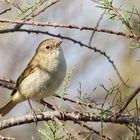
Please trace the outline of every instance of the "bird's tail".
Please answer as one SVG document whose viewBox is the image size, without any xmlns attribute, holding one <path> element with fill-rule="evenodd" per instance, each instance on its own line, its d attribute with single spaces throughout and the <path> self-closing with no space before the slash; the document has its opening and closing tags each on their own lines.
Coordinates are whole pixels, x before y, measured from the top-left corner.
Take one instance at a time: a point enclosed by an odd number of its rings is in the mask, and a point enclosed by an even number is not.
<svg viewBox="0 0 140 140">
<path fill-rule="evenodd" d="M 5 115 L 9 112 L 16 106 L 17 102 L 14 101 L 12 97 L 9 101 L 0 108 L 0 116 L 4 116 Z"/>
<path fill-rule="evenodd" d="M 18 92 L 17 92 L 13 94 L 9 101 L 0 108 L 0 116 L 3 116 L 10 112 L 17 104 L 21 102 L 26 100 L 25 96 L 24 96 Z"/>
</svg>

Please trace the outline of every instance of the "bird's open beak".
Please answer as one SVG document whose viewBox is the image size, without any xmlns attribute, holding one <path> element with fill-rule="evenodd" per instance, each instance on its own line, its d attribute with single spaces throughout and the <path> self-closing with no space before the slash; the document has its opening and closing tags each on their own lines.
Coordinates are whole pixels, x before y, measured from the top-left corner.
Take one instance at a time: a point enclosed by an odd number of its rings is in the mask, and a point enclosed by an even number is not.
<svg viewBox="0 0 140 140">
<path fill-rule="evenodd" d="M 56 46 L 60 46 L 62 43 L 62 41 L 58 41 L 56 44 Z"/>
</svg>

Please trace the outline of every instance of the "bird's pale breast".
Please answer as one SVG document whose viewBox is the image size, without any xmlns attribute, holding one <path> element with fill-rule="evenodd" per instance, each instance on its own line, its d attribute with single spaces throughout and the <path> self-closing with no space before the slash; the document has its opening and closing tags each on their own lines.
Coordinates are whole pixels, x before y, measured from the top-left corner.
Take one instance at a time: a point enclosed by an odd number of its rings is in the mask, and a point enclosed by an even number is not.
<svg viewBox="0 0 140 140">
<path fill-rule="evenodd" d="M 42 65 L 41 65 L 35 68 L 35 69 L 34 73 L 31 74 L 24 79 L 21 83 L 19 88 L 20 88 L 21 95 L 22 94 L 28 98 L 30 98 L 34 100 L 39 100 L 39 99 L 47 97 L 54 94 L 54 93 L 59 87 L 63 81 L 66 73 L 66 63 L 62 50 L 61 50 L 58 52 L 54 53 L 54 57 L 53 55 L 49 56 L 47 56 L 47 60 L 49 61 L 43 61 L 42 59 L 42 63 L 47 63 Z"/>
</svg>

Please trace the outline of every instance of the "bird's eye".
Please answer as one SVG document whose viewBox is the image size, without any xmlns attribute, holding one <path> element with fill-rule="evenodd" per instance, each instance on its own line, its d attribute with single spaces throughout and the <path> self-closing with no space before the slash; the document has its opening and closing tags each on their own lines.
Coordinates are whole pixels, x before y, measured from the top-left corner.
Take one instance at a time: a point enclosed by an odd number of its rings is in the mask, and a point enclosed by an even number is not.
<svg viewBox="0 0 140 140">
<path fill-rule="evenodd" d="M 46 46 L 46 49 L 49 49 L 50 47 L 51 46 Z"/>
</svg>

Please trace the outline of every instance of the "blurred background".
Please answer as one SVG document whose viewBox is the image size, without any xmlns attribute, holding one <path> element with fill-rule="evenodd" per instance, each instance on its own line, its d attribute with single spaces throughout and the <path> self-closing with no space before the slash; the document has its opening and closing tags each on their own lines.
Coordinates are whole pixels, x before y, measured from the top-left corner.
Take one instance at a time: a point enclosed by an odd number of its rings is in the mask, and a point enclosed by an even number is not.
<svg viewBox="0 0 140 140">
<path fill-rule="evenodd" d="M 63 40 L 63 48 L 65 56 L 67 62 L 68 72 L 74 69 L 71 76 L 67 93 L 67 97 L 74 98 L 79 95 L 78 89 L 80 84 L 81 86 L 82 96 L 91 93 L 94 100 L 99 103 L 102 103 L 106 95 L 106 91 L 99 85 L 103 84 L 107 88 L 111 88 L 112 84 L 121 84 L 121 82 L 117 75 L 112 66 L 105 57 L 91 50 L 73 43 L 67 40 Z M 16 80 L 20 74 L 24 69 L 32 57 L 39 43 L 43 40 L 48 38 L 52 38 L 51 36 L 39 34 L 29 34 L 22 32 L 16 32 L 12 33 L 0 34 L 0 79 L 9 79 Z M 101 50 L 106 52 L 114 62 L 124 80 L 128 80 L 128 84 L 134 87 L 138 85 L 140 80 L 140 65 L 138 60 L 140 59 L 140 49 L 130 49 L 130 45 L 132 42 L 132 40 L 127 38 L 110 34 L 104 33 L 95 33 L 92 42 L 91 46 L 94 46 Z M 45 22 L 45 21 L 79 25 L 82 26 L 90 26 L 95 27 L 100 17 L 104 10 L 100 9 L 96 7 L 98 4 L 91 0 L 62 0 L 49 8 L 43 13 L 39 17 L 35 17 L 34 21 L 39 21 Z M 0 134 L 3 135 L 13 137 L 20 140 L 29 139 L 39 140 L 41 139 L 40 135 L 37 130 L 39 126 L 40 128 L 45 124 L 42 122 L 37 125 L 33 124 L 29 124 L 11 128 L 1 131 Z M 23 26 L 24 28 L 37 29 L 45 31 L 49 31 L 56 34 L 62 34 L 62 35 L 74 38 L 88 45 L 92 32 L 93 31 L 83 31 L 71 29 L 56 28 L 48 27 L 31 27 Z M 104 15 L 99 25 L 99 28 L 109 29 L 114 31 L 121 32 L 127 32 L 126 28 L 122 24 L 119 20 L 110 20 L 108 16 Z M 0 3 L 0 12 L 1 12 L 8 8 L 12 10 L 0 16 L 0 18 L 9 19 L 21 19 L 23 16 L 18 16 L 21 12 L 21 11 L 9 3 L 1 0 Z M 31 112 L 30 108 L 27 101 L 16 106 L 6 117 L 0 118 L 1 120 L 22 115 Z M 116 140 L 120 135 L 129 136 L 124 126 L 106 125 L 105 132 Z M 116 7 L 123 5 L 123 8 L 131 11 L 134 5 L 139 12 L 140 4 L 139 0 L 114 0 L 113 3 Z M 0 88 L 0 106 L 10 97 L 10 91 L 7 89 Z M 14 3 L 18 3 L 18 5 L 26 7 L 30 4 L 32 5 L 36 2 L 33 0 L 29 0 L 25 1 L 11 1 Z M 1 30 L 8 28 L 14 27 L 14 25 L 6 25 L 1 23 L 0 26 Z M 136 23 L 138 16 L 132 18 L 132 23 L 134 30 L 136 27 Z M 128 94 L 132 90 L 123 88 L 123 93 Z M 37 103 L 33 103 L 34 108 L 43 107 Z M 64 103 L 64 108 L 70 109 L 72 107 L 69 105 Z M 94 123 L 90 125 L 94 125 L 96 130 L 100 127 Z M 55 104 L 59 104 L 58 100 L 53 99 L 51 100 L 55 100 Z M 110 131 L 110 127 L 115 128 L 111 130 Z M 59 91 L 61 91 L 63 87 L 61 87 Z M 96 87 L 96 89 L 93 93 L 92 92 Z M 48 0 L 49 3 L 51 0 Z"/>
</svg>

